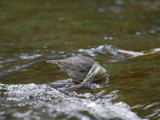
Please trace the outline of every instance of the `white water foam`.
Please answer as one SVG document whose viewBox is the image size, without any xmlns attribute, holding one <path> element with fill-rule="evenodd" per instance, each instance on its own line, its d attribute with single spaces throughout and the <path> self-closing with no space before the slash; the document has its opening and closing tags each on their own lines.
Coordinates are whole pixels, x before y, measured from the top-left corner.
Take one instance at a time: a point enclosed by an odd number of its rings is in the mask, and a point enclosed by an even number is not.
<svg viewBox="0 0 160 120">
<path fill-rule="evenodd" d="M 104 119 L 113 119 L 115 118 L 125 120 L 138 120 L 142 119 L 138 117 L 135 113 L 130 110 L 130 106 L 123 102 L 112 103 L 112 98 L 113 100 L 115 95 L 111 95 L 112 93 L 116 94 L 116 92 L 114 92 L 110 93 L 107 97 L 100 98 L 90 93 L 79 94 L 75 92 L 67 93 L 63 93 L 45 84 L 38 85 L 34 84 L 30 84 L 8 85 L 3 85 L 2 83 L 1 88 L 2 89 L 6 90 L 2 93 L 4 94 L 6 98 L 2 105 L 0 106 L 7 106 L 9 102 L 10 104 L 10 109 L 13 109 L 14 106 L 17 106 L 21 108 L 25 107 L 30 106 L 27 110 L 22 112 L 17 109 L 16 111 L 12 113 L 12 117 L 18 119 L 26 118 L 30 119 L 34 119 L 38 120 L 43 119 L 44 116 L 49 119 L 50 118 L 55 119 L 60 115 L 64 116 L 63 120 L 66 120 L 70 118 L 74 118 L 84 120 L 88 120 L 95 119 L 99 120 Z M 5 111 L 0 111 L 1 112 L 7 112 Z M 0 93 L 2 94 L 1 90 Z"/>
</svg>

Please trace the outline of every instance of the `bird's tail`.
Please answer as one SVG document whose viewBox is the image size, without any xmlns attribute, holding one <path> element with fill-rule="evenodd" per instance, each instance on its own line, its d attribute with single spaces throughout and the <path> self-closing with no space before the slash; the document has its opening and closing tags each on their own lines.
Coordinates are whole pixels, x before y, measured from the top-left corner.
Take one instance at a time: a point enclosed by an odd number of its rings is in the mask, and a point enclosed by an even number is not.
<svg viewBox="0 0 160 120">
<path fill-rule="evenodd" d="M 57 64 L 57 60 L 46 60 L 46 63 Z"/>
</svg>

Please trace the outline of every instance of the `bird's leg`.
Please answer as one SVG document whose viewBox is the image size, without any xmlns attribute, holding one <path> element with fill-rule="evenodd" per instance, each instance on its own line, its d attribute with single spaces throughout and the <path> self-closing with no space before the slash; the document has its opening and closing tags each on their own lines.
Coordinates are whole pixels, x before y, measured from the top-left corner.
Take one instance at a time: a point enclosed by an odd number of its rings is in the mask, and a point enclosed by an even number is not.
<svg viewBox="0 0 160 120">
<path fill-rule="evenodd" d="M 83 82 L 83 80 L 76 79 L 75 84 L 79 84 Z"/>
<path fill-rule="evenodd" d="M 72 83 L 73 83 L 74 79 L 75 78 L 73 78 L 68 81 Z"/>
<path fill-rule="evenodd" d="M 80 79 L 72 78 L 74 79 L 70 80 L 70 82 L 75 84 L 79 84 L 84 81 L 82 80 L 78 80 Z"/>
</svg>

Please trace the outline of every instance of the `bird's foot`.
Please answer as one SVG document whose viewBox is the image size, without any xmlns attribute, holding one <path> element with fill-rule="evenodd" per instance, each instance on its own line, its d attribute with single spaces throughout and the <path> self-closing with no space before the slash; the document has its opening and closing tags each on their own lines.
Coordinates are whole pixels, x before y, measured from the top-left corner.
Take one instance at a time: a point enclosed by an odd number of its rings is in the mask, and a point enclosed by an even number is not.
<svg viewBox="0 0 160 120">
<path fill-rule="evenodd" d="M 83 82 L 83 80 L 76 79 L 72 79 L 70 82 L 75 84 L 79 84 Z"/>
</svg>

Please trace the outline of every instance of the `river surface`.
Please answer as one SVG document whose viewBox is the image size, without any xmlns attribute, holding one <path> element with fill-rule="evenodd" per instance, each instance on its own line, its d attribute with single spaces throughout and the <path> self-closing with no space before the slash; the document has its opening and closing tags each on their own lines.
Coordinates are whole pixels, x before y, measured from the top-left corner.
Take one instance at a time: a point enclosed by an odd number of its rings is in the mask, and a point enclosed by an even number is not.
<svg viewBox="0 0 160 120">
<path fill-rule="evenodd" d="M 0 120 L 79 120 L 139 120 L 143 119 L 150 120 L 160 120 L 160 44 L 160 0 L 19 0 L 1 0 L 0 3 Z M 61 83 L 71 79 L 55 65 L 48 64 L 44 61 L 47 59 L 60 59 L 78 55 L 85 55 L 91 57 L 107 70 L 110 79 L 106 85 L 96 84 L 94 88 L 90 89 L 83 88 L 79 91 L 69 92 L 60 91 L 52 85 L 58 82 Z M 104 45 L 108 46 L 111 45 L 118 49 L 143 53 L 143 55 L 131 57 L 120 55 L 114 51 L 110 54 L 98 51 Z"/>
</svg>

